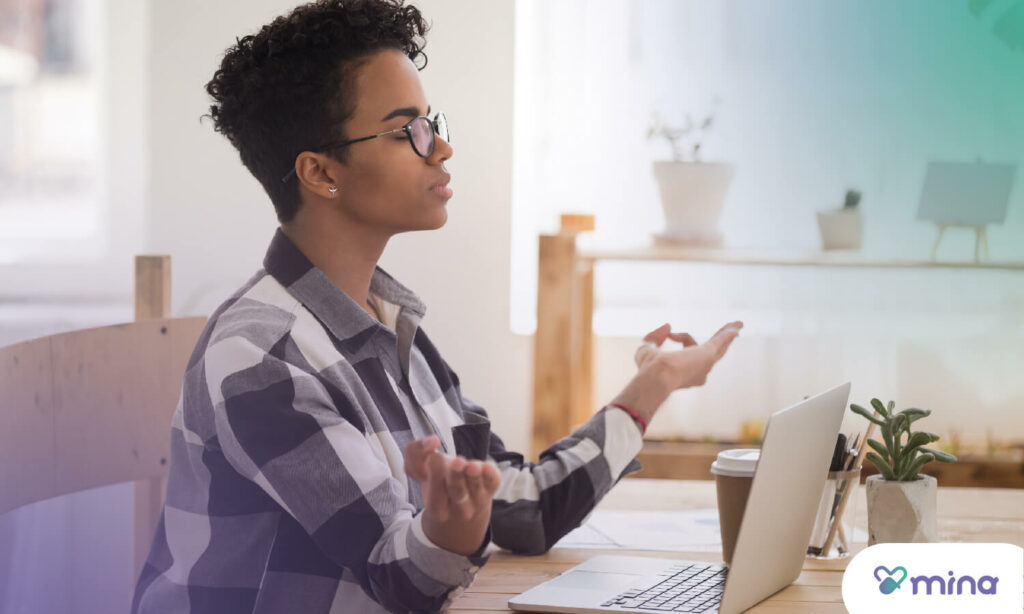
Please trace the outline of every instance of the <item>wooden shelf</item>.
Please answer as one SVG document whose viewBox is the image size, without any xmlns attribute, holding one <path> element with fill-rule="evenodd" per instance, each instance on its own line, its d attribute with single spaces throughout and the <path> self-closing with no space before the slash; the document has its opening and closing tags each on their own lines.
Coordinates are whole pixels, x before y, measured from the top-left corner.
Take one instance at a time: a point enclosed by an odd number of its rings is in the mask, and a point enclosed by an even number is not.
<svg viewBox="0 0 1024 614">
<path fill-rule="evenodd" d="M 1024 262 L 1006 261 L 1001 262 L 941 261 L 873 257 L 867 256 L 858 251 L 842 250 L 829 251 L 815 250 L 788 250 L 725 248 L 709 248 L 663 245 L 656 245 L 618 248 L 589 248 L 579 245 L 578 257 L 585 261 L 611 260 L 626 261 L 677 261 L 730 264 L 784 266 L 822 266 L 872 268 L 986 269 L 993 270 L 1024 270 Z"/>
<path fill-rule="evenodd" d="M 757 446 L 752 445 L 656 441 L 648 439 L 638 457 L 644 469 L 633 477 L 663 479 L 714 480 L 709 468 L 720 450 Z M 937 478 L 942 486 L 1000 488 L 1024 488 L 1024 463 L 1018 461 L 991 459 L 966 455 L 954 463 L 929 463 L 921 472 Z M 861 479 L 879 472 L 869 463 L 865 463 Z"/>
<path fill-rule="evenodd" d="M 733 448 L 760 447 L 756 445 L 714 443 L 673 442 L 645 440 L 643 448 L 637 457 L 643 466 L 642 471 L 631 477 L 667 479 L 706 480 L 715 479 L 710 470 L 711 464 L 715 461 L 719 452 Z"/>
</svg>

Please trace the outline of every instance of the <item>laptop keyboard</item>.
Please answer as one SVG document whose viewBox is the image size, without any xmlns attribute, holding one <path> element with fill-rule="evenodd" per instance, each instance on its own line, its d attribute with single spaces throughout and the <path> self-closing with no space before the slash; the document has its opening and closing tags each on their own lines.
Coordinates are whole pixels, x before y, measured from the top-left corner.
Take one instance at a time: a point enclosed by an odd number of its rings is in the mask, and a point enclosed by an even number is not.
<svg viewBox="0 0 1024 614">
<path fill-rule="evenodd" d="M 662 572 L 668 576 L 647 590 L 630 590 L 601 605 L 605 607 L 617 607 L 655 611 L 697 613 L 714 608 L 719 605 L 725 584 L 727 569 L 719 564 L 701 563 L 683 563 Z"/>
</svg>

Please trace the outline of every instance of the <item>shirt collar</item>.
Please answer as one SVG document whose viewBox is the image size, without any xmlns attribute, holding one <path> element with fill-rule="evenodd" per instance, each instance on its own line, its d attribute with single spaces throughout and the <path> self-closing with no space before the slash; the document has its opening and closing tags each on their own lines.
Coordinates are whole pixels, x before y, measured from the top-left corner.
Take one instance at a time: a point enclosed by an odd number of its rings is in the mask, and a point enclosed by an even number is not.
<svg viewBox="0 0 1024 614">
<path fill-rule="evenodd" d="M 268 248 L 264 261 L 264 268 L 311 312 L 344 344 L 353 344 L 352 350 L 357 350 L 378 330 L 389 329 L 370 315 L 340 288 L 320 269 L 315 266 L 278 227 Z M 415 293 L 396 280 L 379 266 L 375 266 L 370 285 L 369 291 L 386 300 L 400 306 L 399 320 L 410 320 L 414 330 L 425 313 L 426 306 Z"/>
</svg>

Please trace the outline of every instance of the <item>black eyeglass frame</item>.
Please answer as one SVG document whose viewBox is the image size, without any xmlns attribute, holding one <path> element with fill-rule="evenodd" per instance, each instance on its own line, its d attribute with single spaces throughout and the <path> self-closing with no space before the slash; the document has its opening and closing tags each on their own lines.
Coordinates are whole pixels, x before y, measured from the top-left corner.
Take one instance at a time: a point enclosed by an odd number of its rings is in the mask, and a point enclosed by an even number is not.
<svg viewBox="0 0 1024 614">
<path fill-rule="evenodd" d="M 308 150 L 319 153 L 341 148 L 352 144 L 377 138 L 400 132 L 405 132 L 409 142 L 415 153 L 421 157 L 428 158 L 433 154 L 436 144 L 436 139 L 440 134 L 440 120 L 443 120 L 447 133 L 445 137 L 446 142 L 450 142 L 450 133 L 447 129 L 447 122 L 446 117 L 442 111 L 438 111 L 432 119 L 427 116 L 418 116 L 411 119 L 405 124 L 399 128 L 381 133 L 336 143 L 332 143 Z M 432 134 L 429 151 L 425 153 L 420 152 L 415 145 L 412 133 L 412 125 L 419 120 L 426 120 L 431 124 Z M 293 177 L 296 173 L 294 166 L 287 174 L 281 178 L 281 182 L 285 183 Z"/>
</svg>

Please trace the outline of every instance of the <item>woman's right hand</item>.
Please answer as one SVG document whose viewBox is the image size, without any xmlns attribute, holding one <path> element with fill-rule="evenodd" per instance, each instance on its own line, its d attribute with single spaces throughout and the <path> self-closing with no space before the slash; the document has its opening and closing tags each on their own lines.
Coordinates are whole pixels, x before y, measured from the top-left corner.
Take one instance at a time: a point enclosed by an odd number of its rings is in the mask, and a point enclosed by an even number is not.
<svg viewBox="0 0 1024 614">
<path fill-rule="evenodd" d="M 462 456 L 450 457 L 439 452 L 440 440 L 435 435 L 410 442 L 405 448 L 405 472 L 420 484 L 424 505 L 422 525 L 425 534 L 435 544 L 442 548 L 459 554 L 468 555 L 479 549 L 489 526 L 493 496 L 500 484 L 500 474 L 494 461 L 468 460 Z"/>
</svg>

